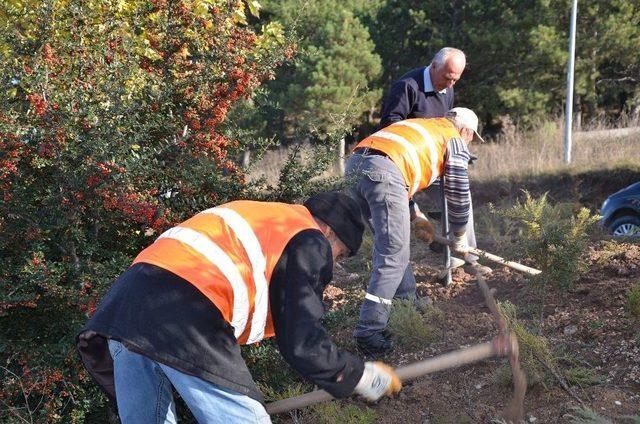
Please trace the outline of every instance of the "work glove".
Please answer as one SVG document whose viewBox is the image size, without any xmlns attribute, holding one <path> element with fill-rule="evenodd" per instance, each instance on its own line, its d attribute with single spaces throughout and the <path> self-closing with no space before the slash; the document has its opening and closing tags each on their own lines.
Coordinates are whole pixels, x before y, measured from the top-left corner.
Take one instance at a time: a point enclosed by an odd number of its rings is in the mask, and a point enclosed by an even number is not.
<svg viewBox="0 0 640 424">
<path fill-rule="evenodd" d="M 467 240 L 466 232 L 464 232 L 459 235 L 454 235 L 453 242 L 451 245 L 451 249 L 455 252 L 464 255 L 468 254 L 470 250 L 470 247 Z"/>
<path fill-rule="evenodd" d="M 434 239 L 435 232 L 435 228 L 425 215 L 420 212 L 416 217 L 414 221 L 414 235 L 421 240 L 425 241 L 427 243 L 432 243 Z"/>
<path fill-rule="evenodd" d="M 354 391 L 369 401 L 374 402 L 378 400 L 385 395 L 390 396 L 400 391 L 402 384 L 399 378 L 393 369 L 382 362 L 375 362 L 366 362 L 363 374 Z"/>
</svg>

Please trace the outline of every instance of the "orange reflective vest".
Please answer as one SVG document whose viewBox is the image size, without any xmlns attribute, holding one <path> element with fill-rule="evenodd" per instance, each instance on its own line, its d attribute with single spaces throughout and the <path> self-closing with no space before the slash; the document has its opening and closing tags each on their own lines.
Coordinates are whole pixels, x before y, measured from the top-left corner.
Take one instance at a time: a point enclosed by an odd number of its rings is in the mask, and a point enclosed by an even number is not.
<svg viewBox="0 0 640 424">
<path fill-rule="evenodd" d="M 448 119 L 444 118 L 427 119 L 423 118 L 417 118 L 396 122 L 375 133 L 361 141 L 355 148 L 372 148 L 383 152 L 397 165 L 404 177 L 409 191 L 409 197 L 413 196 L 416 192 L 427 187 L 444 172 L 444 162 L 447 145 L 450 139 L 461 137 L 459 132 Z"/>
<path fill-rule="evenodd" d="M 298 233 L 306 229 L 320 230 L 308 209 L 300 205 L 246 201 L 233 201 L 204 211 L 163 233 L 156 241 L 137 256 L 133 263 L 143 262 L 156 265 L 177 275 L 191 283 L 210 300 L 220 311 L 225 320 L 233 326 L 235 336 L 240 344 L 250 344 L 275 334 L 269 306 L 269 284 L 274 269 L 288 242 Z"/>
</svg>

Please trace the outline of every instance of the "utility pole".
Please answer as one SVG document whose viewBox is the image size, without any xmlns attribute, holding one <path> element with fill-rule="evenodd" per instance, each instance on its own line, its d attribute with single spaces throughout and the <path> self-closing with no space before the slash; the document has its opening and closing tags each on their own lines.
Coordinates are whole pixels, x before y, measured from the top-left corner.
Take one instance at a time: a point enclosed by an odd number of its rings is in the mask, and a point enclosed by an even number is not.
<svg viewBox="0 0 640 424">
<path fill-rule="evenodd" d="M 564 160 L 567 165 L 571 162 L 572 136 L 573 110 L 574 73 L 575 49 L 576 28 L 577 10 L 577 0 L 572 0 L 572 7 L 570 25 L 569 50 L 569 58 L 567 74 L 567 85 L 566 108 L 564 135 Z"/>
</svg>

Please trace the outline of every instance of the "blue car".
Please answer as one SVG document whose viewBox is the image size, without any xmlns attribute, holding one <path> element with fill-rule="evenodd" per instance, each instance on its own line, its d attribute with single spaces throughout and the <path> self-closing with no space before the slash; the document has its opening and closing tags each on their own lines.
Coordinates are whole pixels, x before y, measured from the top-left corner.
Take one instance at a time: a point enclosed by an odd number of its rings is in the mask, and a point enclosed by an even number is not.
<svg viewBox="0 0 640 424">
<path fill-rule="evenodd" d="M 637 182 L 609 196 L 604 202 L 601 209 L 602 223 L 613 236 L 640 236 L 640 182 Z"/>
</svg>

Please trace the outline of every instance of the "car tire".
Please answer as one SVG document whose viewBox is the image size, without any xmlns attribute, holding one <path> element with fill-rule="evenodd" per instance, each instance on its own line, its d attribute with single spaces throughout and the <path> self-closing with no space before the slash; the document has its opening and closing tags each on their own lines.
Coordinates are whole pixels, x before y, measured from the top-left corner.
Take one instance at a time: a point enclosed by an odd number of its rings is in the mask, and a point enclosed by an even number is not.
<svg viewBox="0 0 640 424">
<path fill-rule="evenodd" d="M 640 217 L 631 215 L 627 215 L 618 218 L 613 221 L 609 226 L 609 230 L 612 235 L 617 236 L 640 236 Z"/>
</svg>

